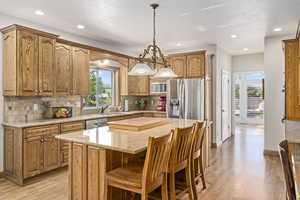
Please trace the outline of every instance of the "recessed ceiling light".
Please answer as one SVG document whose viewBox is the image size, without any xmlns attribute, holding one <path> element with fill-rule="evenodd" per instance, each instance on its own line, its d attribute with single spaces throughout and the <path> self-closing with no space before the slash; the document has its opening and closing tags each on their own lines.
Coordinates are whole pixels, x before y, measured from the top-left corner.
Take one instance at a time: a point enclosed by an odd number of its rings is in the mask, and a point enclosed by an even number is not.
<svg viewBox="0 0 300 200">
<path fill-rule="evenodd" d="M 176 44 L 177 47 L 179 47 L 183 45 L 179 42 L 177 43 Z"/>
<path fill-rule="evenodd" d="M 45 14 L 44 12 L 40 10 L 36 10 L 35 13 L 35 15 L 42 16 Z"/>
<path fill-rule="evenodd" d="M 248 51 L 250 49 L 246 48 L 243 48 L 244 51 Z"/>
<path fill-rule="evenodd" d="M 80 29 L 84 29 L 85 27 L 85 26 L 80 24 L 76 26 L 78 27 L 76 28 Z"/>
<path fill-rule="evenodd" d="M 231 38 L 235 39 L 236 37 L 237 39 L 237 35 L 233 34 L 232 36 L 231 34 Z"/>
<path fill-rule="evenodd" d="M 276 27 L 278 28 L 274 28 L 273 31 L 278 32 L 282 31 L 282 28 L 280 27 Z"/>
</svg>

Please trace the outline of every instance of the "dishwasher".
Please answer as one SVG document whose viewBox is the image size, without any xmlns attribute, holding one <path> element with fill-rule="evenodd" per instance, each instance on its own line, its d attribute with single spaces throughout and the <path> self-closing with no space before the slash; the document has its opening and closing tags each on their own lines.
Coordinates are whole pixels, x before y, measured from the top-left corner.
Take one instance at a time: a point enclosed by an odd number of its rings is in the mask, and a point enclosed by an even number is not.
<svg viewBox="0 0 300 200">
<path fill-rule="evenodd" d="M 86 120 L 86 129 L 91 129 L 100 127 L 107 126 L 107 118 L 102 118 L 98 119 Z"/>
</svg>

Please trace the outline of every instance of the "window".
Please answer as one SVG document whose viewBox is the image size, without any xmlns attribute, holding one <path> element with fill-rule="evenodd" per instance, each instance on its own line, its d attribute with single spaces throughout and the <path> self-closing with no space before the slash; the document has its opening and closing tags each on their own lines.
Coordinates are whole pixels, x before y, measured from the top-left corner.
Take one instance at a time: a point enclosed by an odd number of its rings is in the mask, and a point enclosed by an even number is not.
<svg viewBox="0 0 300 200">
<path fill-rule="evenodd" d="M 90 95 L 85 97 L 83 100 L 84 100 L 84 105 L 83 109 L 98 109 L 102 107 L 105 107 L 116 104 L 115 98 L 116 94 L 115 89 L 115 71 L 113 70 L 98 68 L 91 68 L 90 71 Z"/>
</svg>

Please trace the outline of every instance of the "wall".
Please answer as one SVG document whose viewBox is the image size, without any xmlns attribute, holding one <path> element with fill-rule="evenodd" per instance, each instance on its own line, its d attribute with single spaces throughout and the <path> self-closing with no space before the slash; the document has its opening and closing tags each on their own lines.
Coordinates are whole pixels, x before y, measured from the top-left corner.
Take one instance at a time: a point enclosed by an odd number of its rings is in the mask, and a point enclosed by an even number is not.
<svg viewBox="0 0 300 200">
<path fill-rule="evenodd" d="M 284 84 L 284 53 L 282 47 L 282 40 L 287 39 L 291 39 L 295 36 L 278 36 L 276 37 L 266 37 L 265 40 L 264 62 L 265 82 L 265 116 L 264 121 L 265 125 L 264 140 L 264 149 L 267 150 L 277 151 L 279 142 L 284 139 L 285 126 L 281 121 L 284 117 L 284 104 L 285 106 L 284 98 L 284 94 L 282 91 Z"/>
<path fill-rule="evenodd" d="M 243 72 L 260 71 L 264 71 L 264 53 L 257 53 L 255 54 L 251 54 L 235 56 L 232 56 L 232 72 Z"/>
<path fill-rule="evenodd" d="M 82 37 L 69 33 L 61 31 L 60 30 L 42 26 L 35 24 L 30 23 L 32 22 L 27 21 L 17 18 L 5 15 L 4 15 L 0 13 L 0 28 L 13 24 L 17 24 L 31 27 L 32 28 L 39 29 L 48 32 L 60 35 L 63 39 L 69 40 L 80 43 L 110 50 L 122 53 L 122 52 L 125 53 L 125 51 L 122 51 L 120 48 L 111 46 L 86 38 Z M 0 133 L 0 172 L 3 171 L 3 130 L 1 126 Z M 0 123 L 4 122 L 3 121 L 3 106 L 2 85 L 2 81 L 0 80 Z M 1 38 L 0 40 L 0 70 L 1 68 L 0 79 L 3 79 L 2 78 L 2 40 Z M 0 32 L 0 36 L 2 39 L 2 34 Z"/>
<path fill-rule="evenodd" d="M 214 124 L 213 129 L 213 137 L 212 139 L 214 144 L 218 145 L 222 143 L 221 139 L 222 135 L 222 111 L 221 113 L 222 107 L 222 72 L 223 70 L 227 71 L 231 76 L 232 60 L 232 56 L 226 52 L 226 51 L 219 47 L 217 47 L 216 52 L 215 61 L 214 59 L 213 76 L 213 120 Z M 229 110 L 229 118 L 230 132 L 231 130 L 231 103 L 230 101 Z M 229 88 L 231 88 L 231 77 L 230 79 Z M 231 92 L 229 95 L 231 99 Z"/>
</svg>

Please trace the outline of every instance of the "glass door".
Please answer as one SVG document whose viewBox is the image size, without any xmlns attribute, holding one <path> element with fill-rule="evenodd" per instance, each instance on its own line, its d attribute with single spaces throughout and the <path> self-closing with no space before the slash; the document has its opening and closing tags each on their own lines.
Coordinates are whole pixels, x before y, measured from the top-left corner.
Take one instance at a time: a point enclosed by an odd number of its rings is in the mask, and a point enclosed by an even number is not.
<svg viewBox="0 0 300 200">
<path fill-rule="evenodd" d="M 246 110 L 247 108 L 245 123 L 263 124 L 264 112 L 264 105 L 263 92 L 262 81 L 260 80 L 248 80 L 246 84 L 247 92 L 247 100 L 246 105 L 247 103 Z"/>
<path fill-rule="evenodd" d="M 264 124 L 264 107 L 263 86 L 263 82 L 264 74 L 261 72 L 255 72 L 253 73 L 234 73 L 233 96 L 233 106 L 234 120 L 236 123 L 255 124 Z"/>
</svg>

